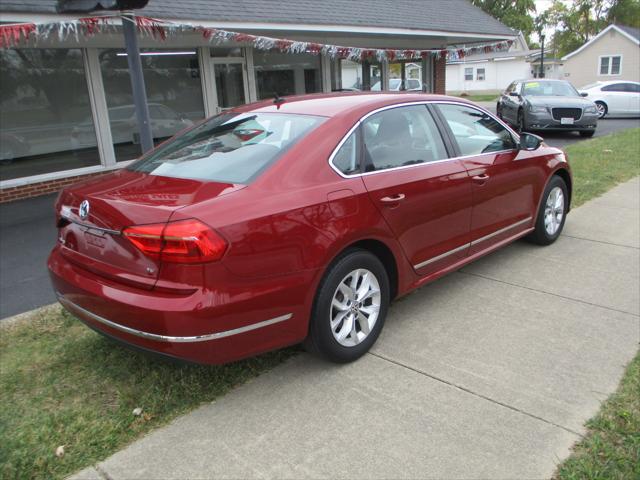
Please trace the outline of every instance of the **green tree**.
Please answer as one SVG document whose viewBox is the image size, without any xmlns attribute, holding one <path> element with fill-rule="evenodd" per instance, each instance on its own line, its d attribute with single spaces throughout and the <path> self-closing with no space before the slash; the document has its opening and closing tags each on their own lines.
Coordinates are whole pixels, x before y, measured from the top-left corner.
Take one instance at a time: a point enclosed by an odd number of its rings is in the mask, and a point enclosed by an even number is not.
<svg viewBox="0 0 640 480">
<path fill-rule="evenodd" d="M 518 31 L 522 31 L 528 41 L 535 28 L 533 15 L 536 13 L 535 0 L 471 0 L 473 4 L 500 21 L 506 25 Z"/>
<path fill-rule="evenodd" d="M 580 47 L 607 26 L 612 23 L 624 24 L 638 27 L 640 20 L 640 0 L 574 0 L 571 4 L 567 4 L 560 0 L 554 0 L 551 6 L 535 19 L 536 30 L 555 28 L 552 40 L 552 45 L 558 56 L 563 56 Z"/>
<path fill-rule="evenodd" d="M 612 24 L 612 23 L 625 25 L 637 28 L 640 28 L 640 0 L 619 0 L 613 3 L 615 4 L 607 11 L 607 23 Z"/>
</svg>

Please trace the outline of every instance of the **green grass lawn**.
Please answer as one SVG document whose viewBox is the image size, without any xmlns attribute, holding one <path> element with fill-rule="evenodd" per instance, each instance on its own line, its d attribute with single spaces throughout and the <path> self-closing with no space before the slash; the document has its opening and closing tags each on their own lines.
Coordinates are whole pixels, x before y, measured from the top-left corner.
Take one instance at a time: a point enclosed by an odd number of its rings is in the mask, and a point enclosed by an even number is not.
<svg viewBox="0 0 640 480">
<path fill-rule="evenodd" d="M 293 348 L 221 367 L 180 364 L 125 349 L 102 337 L 57 307 L 49 307 L 32 315 L 31 319 L 0 329 L 0 479 L 61 478 L 105 458 L 151 429 L 159 426 L 205 402 L 209 402 L 241 383 L 278 364 L 295 353 Z M 54 451 L 64 444 L 64 457 L 57 458 Z M 143 409 L 142 415 L 134 416 L 132 411 L 139 407 Z"/>
<path fill-rule="evenodd" d="M 574 448 L 573 454 L 559 468 L 556 474 L 556 480 L 580 480 L 584 479 L 597 480 L 623 480 L 640 479 L 640 353 L 629 365 L 617 392 L 610 397 L 602 406 L 600 412 L 592 419 L 587 422 L 588 434 Z"/>
<path fill-rule="evenodd" d="M 571 166 L 574 180 L 574 187 L 572 207 L 578 206 L 590 199 L 599 196 L 615 185 L 630 179 L 640 174 L 640 129 L 636 128 L 622 131 L 614 134 L 575 143 L 565 149 Z"/>
<path fill-rule="evenodd" d="M 497 101 L 499 94 L 494 93 L 492 94 L 472 94 L 464 95 L 460 94 L 455 96 L 466 99 L 470 101 L 477 102 L 488 102 Z"/>
<path fill-rule="evenodd" d="M 28 319 L 0 329 L 0 479 L 61 478 L 105 458 L 148 431 L 225 393 L 295 354 L 296 349 L 288 349 L 222 367 L 207 367 L 173 363 L 122 348 L 95 333 L 56 306 L 31 313 Z M 629 369 L 620 391 L 603 409 L 603 413 L 589 424 L 593 433 L 577 448 L 576 453 L 560 470 L 562 479 L 587 478 L 581 472 L 618 466 L 638 459 L 638 435 L 629 437 L 628 432 L 639 431 L 639 404 L 633 393 L 639 391 L 637 358 Z M 570 146 L 567 150 L 574 173 L 574 207 L 602 193 L 616 184 L 640 174 L 640 128 Z M 57 458 L 54 451 L 64 444 L 65 455 Z M 134 416 L 132 412 L 137 407 L 144 409 L 142 415 Z"/>
</svg>

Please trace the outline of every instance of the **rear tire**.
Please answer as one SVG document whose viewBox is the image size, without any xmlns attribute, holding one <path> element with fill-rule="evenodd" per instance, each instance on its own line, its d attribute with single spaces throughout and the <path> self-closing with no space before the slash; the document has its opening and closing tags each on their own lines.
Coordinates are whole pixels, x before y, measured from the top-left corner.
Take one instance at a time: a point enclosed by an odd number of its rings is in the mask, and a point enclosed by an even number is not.
<svg viewBox="0 0 640 480">
<path fill-rule="evenodd" d="M 337 259 L 327 271 L 318 289 L 312 311 L 308 336 L 304 343 L 307 350 L 320 355 L 329 360 L 338 363 L 346 363 L 356 360 L 368 351 L 377 339 L 383 327 L 390 300 L 389 280 L 385 267 L 376 256 L 367 251 L 359 249 L 352 249 L 347 251 Z"/>
<path fill-rule="evenodd" d="M 540 245 L 548 245 L 556 241 L 563 229 L 566 218 L 566 213 L 568 209 L 568 190 L 564 180 L 555 174 L 548 183 L 544 191 L 535 223 L 535 230 L 525 238 L 533 243 Z"/>
</svg>

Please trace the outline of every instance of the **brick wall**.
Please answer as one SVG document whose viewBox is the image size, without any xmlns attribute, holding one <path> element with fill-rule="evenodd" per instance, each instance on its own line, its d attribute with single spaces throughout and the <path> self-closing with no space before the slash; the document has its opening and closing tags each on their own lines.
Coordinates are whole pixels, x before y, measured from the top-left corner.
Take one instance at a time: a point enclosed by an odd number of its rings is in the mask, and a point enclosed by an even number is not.
<svg viewBox="0 0 640 480">
<path fill-rule="evenodd" d="M 0 203 L 8 202 L 57 192 L 65 187 L 86 179 L 106 174 L 107 172 L 98 172 L 96 173 L 45 181 L 21 186 L 0 189 Z"/>
<path fill-rule="evenodd" d="M 439 58 L 434 61 L 435 78 L 434 85 L 434 93 L 444 95 L 446 92 L 446 58 Z"/>
</svg>

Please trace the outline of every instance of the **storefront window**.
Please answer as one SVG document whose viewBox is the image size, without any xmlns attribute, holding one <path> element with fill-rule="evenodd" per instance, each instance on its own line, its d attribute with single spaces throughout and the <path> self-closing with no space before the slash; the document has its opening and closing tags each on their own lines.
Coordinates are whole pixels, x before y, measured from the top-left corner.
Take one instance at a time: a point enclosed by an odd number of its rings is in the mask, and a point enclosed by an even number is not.
<svg viewBox="0 0 640 480">
<path fill-rule="evenodd" d="M 322 91 L 320 56 L 309 54 L 290 54 L 275 52 L 266 52 L 254 51 L 254 64 L 258 99 L 273 98 L 276 94 L 280 96 L 320 92 Z"/>
<path fill-rule="evenodd" d="M 388 91 L 422 91 L 422 68 L 420 60 L 415 62 L 410 61 L 389 62 L 389 78 Z M 380 85 L 374 85 L 371 90 L 380 90 Z"/>
<path fill-rule="evenodd" d="M 204 110 L 199 65 L 196 50 L 142 50 L 141 57 L 154 143 L 157 144 L 204 117 Z M 112 137 L 117 161 L 129 160 L 140 156 L 141 149 L 132 94 L 126 53 L 121 50 L 110 49 L 101 51 L 99 56 L 107 104 Z"/>
<path fill-rule="evenodd" d="M 5 180 L 96 165 L 100 163 L 81 49 L 1 49 L 0 54 L 0 179 Z"/>
<path fill-rule="evenodd" d="M 381 90 L 381 67 L 379 63 L 369 63 L 371 62 L 360 63 L 345 59 L 341 59 L 341 69 L 342 89 L 351 90 L 361 90 L 365 91 L 372 90 Z"/>
</svg>

